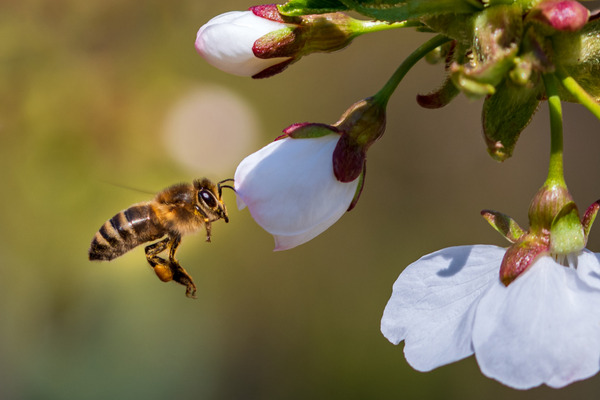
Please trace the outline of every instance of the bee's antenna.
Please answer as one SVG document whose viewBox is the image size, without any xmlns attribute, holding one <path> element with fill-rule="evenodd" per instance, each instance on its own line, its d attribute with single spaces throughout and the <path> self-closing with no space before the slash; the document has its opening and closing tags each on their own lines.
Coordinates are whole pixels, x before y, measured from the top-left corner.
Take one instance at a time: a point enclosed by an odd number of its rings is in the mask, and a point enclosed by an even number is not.
<svg viewBox="0 0 600 400">
<path fill-rule="evenodd" d="M 228 188 L 236 192 L 235 188 L 233 186 L 229 185 L 223 185 L 223 183 L 228 182 L 232 182 L 235 180 L 231 178 L 228 178 L 217 183 L 218 191 L 220 197 L 222 194 L 222 188 Z"/>
<path fill-rule="evenodd" d="M 134 191 L 147 194 L 154 195 L 156 194 L 156 191 L 151 191 L 135 187 L 129 186 L 129 185 L 112 182 L 110 181 L 101 180 L 99 181 L 109 185 L 123 189 L 129 190 L 130 191 Z"/>
</svg>

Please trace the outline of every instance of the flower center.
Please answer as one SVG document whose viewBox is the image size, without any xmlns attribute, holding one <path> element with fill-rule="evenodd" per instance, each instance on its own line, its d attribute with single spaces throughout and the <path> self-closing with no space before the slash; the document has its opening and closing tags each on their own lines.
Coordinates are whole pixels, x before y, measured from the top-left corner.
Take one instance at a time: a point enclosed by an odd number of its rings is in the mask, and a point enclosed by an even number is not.
<svg viewBox="0 0 600 400">
<path fill-rule="evenodd" d="M 551 253 L 550 256 L 559 264 L 565 267 L 576 269 L 578 265 L 578 257 L 581 253 L 581 251 L 575 252 L 564 254 L 559 254 Z"/>
</svg>

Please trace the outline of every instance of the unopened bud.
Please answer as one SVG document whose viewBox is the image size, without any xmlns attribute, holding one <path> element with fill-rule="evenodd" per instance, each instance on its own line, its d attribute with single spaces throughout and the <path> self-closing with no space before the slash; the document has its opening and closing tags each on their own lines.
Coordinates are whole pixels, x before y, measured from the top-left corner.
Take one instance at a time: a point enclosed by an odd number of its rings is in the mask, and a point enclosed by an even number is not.
<svg viewBox="0 0 600 400">
<path fill-rule="evenodd" d="M 530 11 L 529 18 L 543 23 L 558 31 L 567 31 L 574 32 L 580 30 L 588 20 L 590 14 L 589 10 L 577 1 L 573 0 L 547 0 L 540 3 Z"/>
<path fill-rule="evenodd" d="M 196 42 L 197 51 L 212 65 L 226 72 L 238 75 L 256 78 L 265 78 L 281 72 L 292 63 L 298 61 L 302 56 L 316 52 L 332 52 L 345 47 L 357 36 L 363 32 L 364 22 L 352 18 L 342 13 L 331 13 L 296 16 L 285 16 L 279 13 L 277 5 L 271 4 L 251 7 L 247 12 L 236 11 L 223 14 L 212 19 L 198 31 Z"/>
<path fill-rule="evenodd" d="M 532 232 L 550 231 L 553 222 L 555 218 L 564 206 L 574 201 L 565 185 L 546 184 L 540 188 L 532 200 L 530 204 L 528 215 L 529 216 L 530 228 Z"/>
</svg>

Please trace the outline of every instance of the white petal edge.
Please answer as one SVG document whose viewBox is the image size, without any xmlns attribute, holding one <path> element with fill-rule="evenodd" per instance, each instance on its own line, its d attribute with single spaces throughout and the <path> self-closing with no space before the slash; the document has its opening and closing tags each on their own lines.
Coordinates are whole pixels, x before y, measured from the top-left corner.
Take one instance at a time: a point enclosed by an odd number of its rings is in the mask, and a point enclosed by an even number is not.
<svg viewBox="0 0 600 400">
<path fill-rule="evenodd" d="M 292 235 L 274 235 L 275 245 L 274 251 L 278 251 L 287 250 L 309 241 L 322 233 L 340 219 L 342 215 L 346 212 L 346 209 L 340 209 L 329 218 L 321 223 L 304 232 Z"/>
<path fill-rule="evenodd" d="M 584 249 L 582 253 L 578 258 L 577 264 L 577 273 L 579 278 L 588 285 L 596 289 L 600 290 L 600 254 L 594 253 L 586 249 Z"/>
<path fill-rule="evenodd" d="M 499 281 L 499 268 L 506 249 L 494 246 L 476 245 L 446 248 L 423 257 L 406 268 L 394 284 L 392 295 L 385 309 L 381 323 L 381 330 L 385 337 L 395 344 L 405 339 L 404 353 L 409 365 L 420 371 L 429 371 L 440 366 L 459 360 L 473 354 L 471 342 L 472 325 L 476 308 L 481 297 L 494 284 Z"/>
<path fill-rule="evenodd" d="M 482 371 L 485 375 L 513 388 L 526 389 L 544 384 L 558 389 L 575 381 L 587 378 L 597 373 L 600 367 L 600 291 L 591 288 L 579 279 L 574 269 L 561 266 L 547 255 L 538 259 L 530 268 L 507 287 L 498 282 L 483 296 L 478 306 L 473 329 L 473 344 L 477 360 Z"/>
</svg>

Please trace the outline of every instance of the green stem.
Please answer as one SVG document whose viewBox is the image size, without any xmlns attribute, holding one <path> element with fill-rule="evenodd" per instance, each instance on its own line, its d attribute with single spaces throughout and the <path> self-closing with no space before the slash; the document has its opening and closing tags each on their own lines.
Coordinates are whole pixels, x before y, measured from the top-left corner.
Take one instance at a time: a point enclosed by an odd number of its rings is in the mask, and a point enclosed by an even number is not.
<svg viewBox="0 0 600 400">
<path fill-rule="evenodd" d="M 441 45 L 451 40 L 451 39 L 442 35 L 437 35 L 422 45 L 406 58 L 379 92 L 374 95 L 374 101 L 379 103 L 385 106 L 401 81 L 410 69 L 422 58 L 430 52 Z"/>
<path fill-rule="evenodd" d="M 353 31 L 357 35 L 382 31 L 400 28 L 414 27 L 418 27 L 423 26 L 422 22 L 410 20 L 412 21 L 403 21 L 392 23 L 380 21 L 358 21 Z"/>
<path fill-rule="evenodd" d="M 562 86 L 581 104 L 587 108 L 596 118 L 600 119 L 600 104 L 575 81 L 563 68 L 556 64 L 556 69 L 555 73 L 561 82 Z"/>
<path fill-rule="evenodd" d="M 563 134 L 562 113 L 561 102 L 558 93 L 558 86 L 555 75 L 550 74 L 544 74 L 543 78 L 549 105 L 551 134 L 551 149 L 548 176 L 545 185 L 560 186 L 567 187 L 564 179 L 563 156 Z"/>
</svg>

